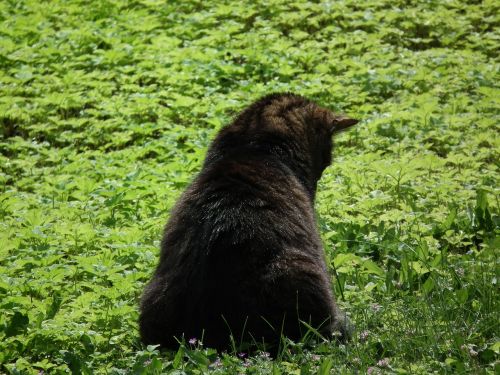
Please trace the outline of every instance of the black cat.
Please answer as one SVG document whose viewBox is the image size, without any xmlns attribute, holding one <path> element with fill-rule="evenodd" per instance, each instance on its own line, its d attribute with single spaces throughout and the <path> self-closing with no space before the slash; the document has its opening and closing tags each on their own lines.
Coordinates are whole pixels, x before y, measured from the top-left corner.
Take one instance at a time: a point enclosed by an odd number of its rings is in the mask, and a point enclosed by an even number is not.
<svg viewBox="0 0 500 375">
<path fill-rule="evenodd" d="M 205 345 L 220 350 L 231 349 L 231 342 L 264 343 L 276 347 L 282 335 L 298 341 L 307 330 L 301 321 L 314 327 L 327 338 L 337 331 L 343 341 L 349 336 L 348 322 L 335 304 L 320 238 L 316 227 L 313 204 L 317 183 L 323 171 L 331 163 L 332 135 L 355 124 L 357 120 L 337 115 L 300 96 L 287 93 L 268 95 L 244 110 L 232 124 L 221 130 L 211 145 L 201 172 L 186 190 L 173 210 L 163 236 L 159 265 L 144 292 L 141 302 L 140 329 L 142 341 L 147 344 L 158 344 L 167 348 L 176 348 L 182 338 L 203 338 Z"/>
</svg>

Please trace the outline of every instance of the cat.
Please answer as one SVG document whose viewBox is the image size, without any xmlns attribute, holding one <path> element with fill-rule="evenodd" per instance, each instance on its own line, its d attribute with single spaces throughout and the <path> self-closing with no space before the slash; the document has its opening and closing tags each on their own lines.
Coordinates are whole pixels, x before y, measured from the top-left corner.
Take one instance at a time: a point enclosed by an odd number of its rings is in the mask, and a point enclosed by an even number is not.
<svg viewBox="0 0 500 375">
<path fill-rule="evenodd" d="M 297 342 L 307 330 L 303 322 L 315 328 L 322 336 L 330 338 L 336 333 L 339 340 L 347 340 L 350 334 L 348 320 L 335 303 L 320 237 L 315 223 L 314 202 L 317 184 L 324 170 L 331 162 L 332 136 L 354 125 L 359 121 L 332 112 L 301 96 L 289 93 L 276 93 L 265 96 L 245 109 L 232 123 L 219 132 L 209 149 L 201 171 L 178 201 L 164 230 L 159 263 L 141 298 L 139 320 L 141 339 L 146 344 L 159 344 L 164 348 L 176 349 L 182 339 L 203 338 L 204 345 L 221 351 L 234 349 L 235 343 L 267 344 L 267 348 L 277 348 L 283 335 Z"/>
</svg>

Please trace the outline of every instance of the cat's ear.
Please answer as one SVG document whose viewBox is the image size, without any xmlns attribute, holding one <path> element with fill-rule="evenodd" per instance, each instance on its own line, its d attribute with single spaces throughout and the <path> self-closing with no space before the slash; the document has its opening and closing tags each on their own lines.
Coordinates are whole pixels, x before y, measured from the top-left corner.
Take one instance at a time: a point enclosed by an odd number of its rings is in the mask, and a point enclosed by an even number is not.
<svg viewBox="0 0 500 375">
<path fill-rule="evenodd" d="M 348 117 L 344 115 L 336 115 L 333 119 L 330 131 L 332 135 L 342 132 L 346 130 L 359 122 L 359 120 Z"/>
</svg>

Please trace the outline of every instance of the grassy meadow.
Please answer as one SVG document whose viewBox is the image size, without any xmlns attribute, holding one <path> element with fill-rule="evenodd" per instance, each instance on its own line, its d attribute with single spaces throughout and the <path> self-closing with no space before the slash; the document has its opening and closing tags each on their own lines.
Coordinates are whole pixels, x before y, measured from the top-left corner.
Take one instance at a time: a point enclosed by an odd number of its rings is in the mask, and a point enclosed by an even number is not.
<svg viewBox="0 0 500 375">
<path fill-rule="evenodd" d="M 0 0 L 0 374 L 14 374 L 331 374 L 500 374 L 499 224 L 500 8 L 498 1 L 420 0 L 256 1 L 60 0 Z M 183 344 L 177 352 L 163 352 L 140 344 L 137 326 L 139 296 L 157 261 L 162 229 L 177 198 L 200 168 L 210 140 L 237 112 L 264 94 L 285 90 L 304 95 L 331 109 L 361 119 L 357 127 L 335 139 L 334 162 L 321 179 L 315 207 L 336 296 L 356 326 L 353 341 L 346 346 L 322 341 L 310 350 L 302 343 L 283 342 L 285 349 L 274 361 L 265 353 L 250 357 L 245 353 L 217 353 L 195 340 Z"/>
</svg>

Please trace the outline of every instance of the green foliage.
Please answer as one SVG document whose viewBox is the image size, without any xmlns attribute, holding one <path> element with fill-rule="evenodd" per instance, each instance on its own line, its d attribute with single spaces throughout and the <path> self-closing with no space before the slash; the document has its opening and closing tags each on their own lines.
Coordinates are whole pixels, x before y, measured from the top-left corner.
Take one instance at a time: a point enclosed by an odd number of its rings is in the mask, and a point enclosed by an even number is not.
<svg viewBox="0 0 500 375">
<path fill-rule="evenodd" d="M 498 320 L 498 162 L 499 158 L 498 5 L 496 1 L 393 1 L 383 0 L 202 2 L 198 1 L 168 2 L 152 0 L 59 1 L 0 1 L 0 372 L 12 374 L 64 373 L 85 374 L 235 373 L 258 374 L 399 373 L 498 373 L 500 348 Z M 177 197 L 200 168 L 209 140 L 235 113 L 260 96 L 273 91 L 294 91 L 363 120 L 356 129 L 337 138 L 334 161 L 321 180 L 316 204 L 336 296 L 356 325 L 355 338 L 346 346 L 321 341 L 315 344 L 284 342 L 284 351 L 273 361 L 264 352 L 251 358 L 237 353 L 219 354 L 199 343 L 183 343 L 175 354 L 140 344 L 137 329 L 137 300 L 157 261 L 162 228 Z"/>
</svg>

